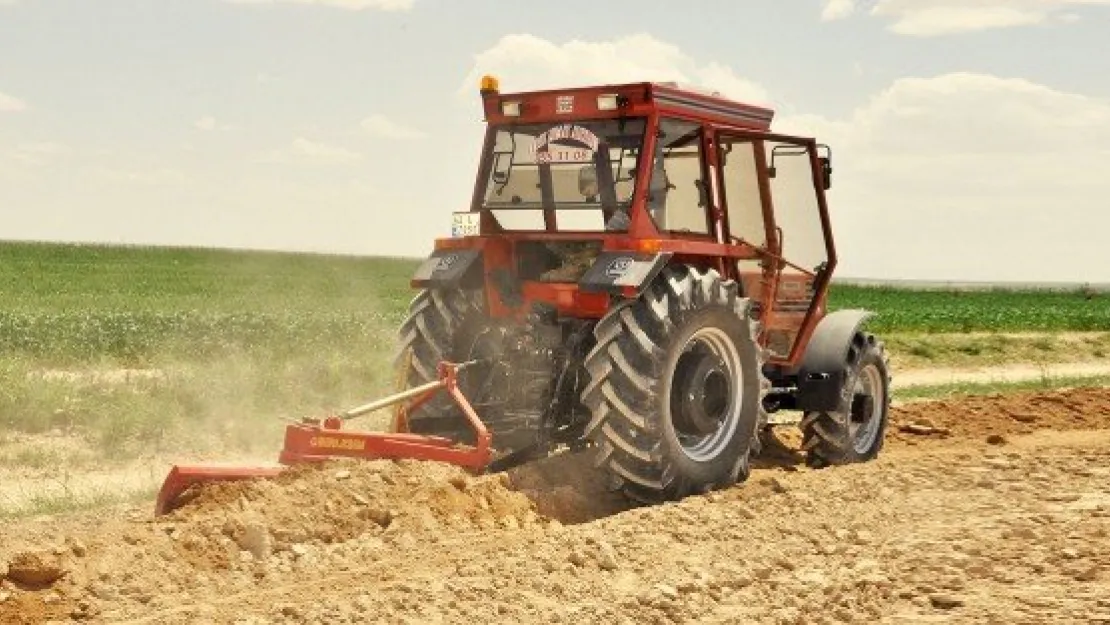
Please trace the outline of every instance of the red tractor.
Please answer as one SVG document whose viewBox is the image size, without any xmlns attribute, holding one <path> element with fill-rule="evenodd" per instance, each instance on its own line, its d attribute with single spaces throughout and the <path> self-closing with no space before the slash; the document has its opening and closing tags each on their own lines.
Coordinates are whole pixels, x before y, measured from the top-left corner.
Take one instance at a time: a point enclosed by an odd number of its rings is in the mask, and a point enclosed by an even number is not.
<svg viewBox="0 0 1110 625">
<path fill-rule="evenodd" d="M 590 447 L 614 487 L 638 502 L 659 502 L 744 481 L 772 411 L 799 410 L 808 464 L 819 467 L 871 460 L 882 446 L 889 408 L 889 377 L 883 345 L 860 328 L 870 313 L 847 310 L 826 314 L 825 299 L 836 260 L 825 195 L 831 180 L 831 152 L 813 140 L 770 132 L 772 111 L 668 84 L 644 83 L 511 94 L 500 94 L 495 78 L 485 77 L 481 90 L 488 127 L 470 210 L 453 214 L 451 238 L 440 239 L 411 282 L 419 291 L 400 330 L 399 393 L 325 418 L 309 418 L 287 426 L 279 465 L 321 462 L 333 458 L 409 458 L 454 463 L 476 472 L 496 471 L 546 455 L 559 446 Z M 179 506 L 194 487 L 208 482 L 273 477 L 283 466 L 178 465 L 170 471 L 157 498 L 157 515 Z M 344 429 L 344 421 L 396 405 L 391 433 Z"/>
<path fill-rule="evenodd" d="M 826 296 L 836 259 L 825 193 L 831 182 L 831 150 L 811 139 L 771 133 L 772 111 L 670 84 L 644 83 L 506 94 L 487 76 L 480 87 L 488 128 L 470 210 L 453 214 L 451 238 L 440 239 L 411 282 L 419 292 L 400 331 L 399 373 L 410 388 L 435 382 L 439 362 L 472 363 L 457 375 L 457 385 L 491 433 L 498 468 L 545 455 L 558 445 L 595 448 L 597 464 L 628 497 L 645 503 L 673 499 L 744 480 L 771 411 L 798 410 L 808 464 L 818 467 L 871 460 L 882 446 L 890 398 L 887 362 L 881 342 L 860 328 L 870 312 L 845 310 L 826 314 Z M 393 430 L 474 443 L 474 430 L 459 403 L 445 396 L 396 410 Z"/>
</svg>

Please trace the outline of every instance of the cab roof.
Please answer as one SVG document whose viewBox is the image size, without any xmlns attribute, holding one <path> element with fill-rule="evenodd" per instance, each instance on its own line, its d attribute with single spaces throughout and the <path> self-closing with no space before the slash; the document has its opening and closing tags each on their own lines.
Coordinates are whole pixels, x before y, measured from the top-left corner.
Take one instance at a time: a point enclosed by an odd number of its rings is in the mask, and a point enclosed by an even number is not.
<svg viewBox="0 0 1110 625">
<path fill-rule="evenodd" d="M 640 82 L 596 86 L 503 93 L 495 88 L 482 90 L 484 112 L 489 123 L 535 123 L 659 114 L 767 132 L 775 113 L 772 109 L 737 101 L 705 89 L 668 82 Z"/>
</svg>

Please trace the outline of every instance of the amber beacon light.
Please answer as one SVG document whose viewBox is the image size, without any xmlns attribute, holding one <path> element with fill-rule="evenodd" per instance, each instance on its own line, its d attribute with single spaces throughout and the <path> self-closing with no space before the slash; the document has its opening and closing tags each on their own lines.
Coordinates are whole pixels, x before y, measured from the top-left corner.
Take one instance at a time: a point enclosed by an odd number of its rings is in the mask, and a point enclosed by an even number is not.
<svg viewBox="0 0 1110 625">
<path fill-rule="evenodd" d="M 481 93 L 499 93 L 499 81 L 495 76 L 489 75 L 484 75 L 480 81 L 480 89 Z"/>
</svg>

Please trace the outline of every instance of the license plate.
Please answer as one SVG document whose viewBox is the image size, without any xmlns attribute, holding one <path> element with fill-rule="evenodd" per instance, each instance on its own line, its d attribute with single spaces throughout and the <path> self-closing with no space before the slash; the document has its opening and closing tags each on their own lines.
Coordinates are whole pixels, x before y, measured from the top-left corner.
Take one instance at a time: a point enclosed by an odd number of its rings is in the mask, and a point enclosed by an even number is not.
<svg viewBox="0 0 1110 625">
<path fill-rule="evenodd" d="M 472 212 L 461 212 L 452 214 L 452 237 L 455 238 L 480 235 L 480 213 Z"/>
</svg>

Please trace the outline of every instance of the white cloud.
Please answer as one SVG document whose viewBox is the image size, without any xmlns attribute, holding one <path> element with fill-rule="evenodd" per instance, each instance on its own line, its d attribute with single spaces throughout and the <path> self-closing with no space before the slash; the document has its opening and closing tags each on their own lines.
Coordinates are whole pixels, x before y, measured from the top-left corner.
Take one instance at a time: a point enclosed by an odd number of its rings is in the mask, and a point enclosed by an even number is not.
<svg viewBox="0 0 1110 625">
<path fill-rule="evenodd" d="M 290 145 L 284 148 L 271 151 L 263 155 L 259 160 L 263 162 L 277 163 L 322 164 L 345 164 L 359 161 L 363 159 L 362 154 L 343 147 L 310 140 L 299 136 Z"/>
<path fill-rule="evenodd" d="M 821 16 L 823 20 L 834 20 L 846 17 L 853 13 L 855 9 L 855 0 L 825 0 L 825 4 Z"/>
<path fill-rule="evenodd" d="M 870 15 L 891 20 L 890 30 L 903 35 L 925 37 L 1040 24 L 1051 20 L 1074 21 L 1078 16 L 1068 12 L 1069 8 L 1085 5 L 1097 5 L 1110 6 L 1110 0 L 980 0 L 973 2 L 966 0 L 869 0 Z M 825 0 L 822 18 L 828 20 L 844 18 L 852 14 L 859 4 L 857 0 Z"/>
<path fill-rule="evenodd" d="M 1107 281 L 1104 241 L 1078 233 L 1110 230 L 1110 217 L 1100 200 L 1110 194 L 1110 155 L 1103 146 L 1110 144 L 1110 101 L 1055 90 L 1026 80 L 967 73 L 955 73 L 926 78 L 901 78 L 844 119 L 801 116 L 779 119 L 774 127 L 781 132 L 814 135 L 833 146 L 834 184 L 830 197 L 834 229 L 842 252 L 843 274 L 893 278 L 914 278 Z"/>
<path fill-rule="evenodd" d="M 392 120 L 381 114 L 373 114 L 363 120 L 360 124 L 363 130 L 372 135 L 391 139 L 402 140 L 412 140 L 422 138 L 426 135 L 423 131 L 401 124 Z"/>
<path fill-rule="evenodd" d="M 9 95 L 0 92 L 0 112 L 19 112 L 27 110 L 29 107 L 24 101 Z"/>
<path fill-rule="evenodd" d="M 315 5 L 350 10 L 361 10 L 370 9 L 386 11 L 403 11 L 411 9 L 414 4 L 414 0 L 223 0 L 228 3 L 238 4 L 274 4 L 281 3 L 292 4 Z"/>
<path fill-rule="evenodd" d="M 632 35 L 611 41 L 589 42 L 575 40 L 559 44 L 528 34 L 505 35 L 493 46 L 477 54 L 473 66 L 459 92 L 471 97 L 476 91 L 480 77 L 486 73 L 499 76 L 503 90 L 516 91 L 613 83 L 646 81 L 690 83 L 721 92 L 725 96 L 756 104 L 768 104 L 771 100 L 769 92 L 759 84 L 738 75 L 728 66 L 716 62 L 700 63 L 675 46 L 645 34 Z"/>
</svg>

